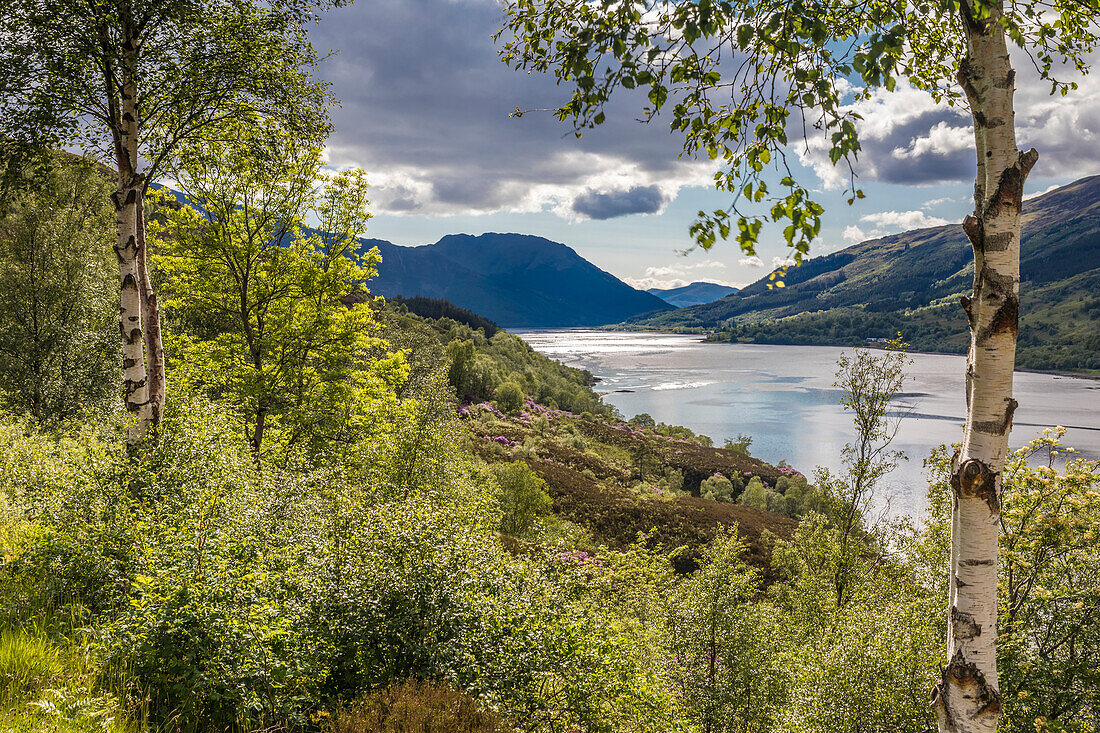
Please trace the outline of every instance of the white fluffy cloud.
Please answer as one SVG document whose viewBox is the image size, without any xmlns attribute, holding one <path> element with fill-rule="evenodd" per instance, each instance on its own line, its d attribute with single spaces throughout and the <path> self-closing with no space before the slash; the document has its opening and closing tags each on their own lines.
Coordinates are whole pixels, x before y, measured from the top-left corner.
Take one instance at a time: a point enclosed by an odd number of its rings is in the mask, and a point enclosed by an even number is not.
<svg viewBox="0 0 1100 733">
<path fill-rule="evenodd" d="M 866 228 L 855 225 L 850 225 L 845 228 L 842 235 L 844 240 L 850 244 L 855 244 L 891 234 L 916 229 L 941 226 L 953 223 L 946 219 L 929 215 L 923 211 L 885 211 L 861 216 L 860 222 L 871 226 Z"/>
<path fill-rule="evenodd" d="M 906 185 L 925 185 L 940 182 L 972 180 L 975 172 L 974 145 L 970 116 L 966 110 L 938 104 L 927 94 L 901 82 L 893 93 L 878 88 L 868 99 L 850 106 L 864 118 L 858 124 L 862 147 L 856 170 L 861 182 L 877 181 Z M 1015 103 L 1017 136 L 1021 150 L 1034 147 L 1040 151 L 1039 163 L 1032 173 L 1032 179 L 1065 179 L 1094 174 L 1100 169 L 1100 114 L 1100 75 L 1077 76 L 1071 71 L 1063 71 L 1058 76 L 1079 81 L 1079 88 L 1065 97 L 1050 95 L 1050 84 L 1039 79 L 1029 59 L 1017 52 L 1012 59 L 1017 70 Z M 828 141 L 817 137 L 806 147 L 799 145 L 798 154 L 803 163 L 813 169 L 827 189 L 840 189 L 847 183 L 847 168 L 833 166 L 828 158 Z M 1088 66 L 1100 61 L 1100 52 L 1093 55 Z"/>
<path fill-rule="evenodd" d="M 862 216 L 860 221 L 875 225 L 875 230 L 905 231 L 913 229 L 941 226 L 951 223 L 947 220 L 939 217 L 931 216 L 922 211 L 885 211 Z"/>
<path fill-rule="evenodd" d="M 739 259 L 738 264 L 742 266 L 754 268 L 764 268 L 764 261 L 759 257 L 754 255 Z"/>
<path fill-rule="evenodd" d="M 671 265 L 647 267 L 642 278 L 622 278 L 625 282 L 638 289 L 660 288 L 665 289 L 679 287 L 695 282 L 708 282 L 739 287 L 733 283 L 710 276 L 702 275 L 698 273 L 710 270 L 723 270 L 728 266 L 719 260 L 706 260 L 701 262 L 691 262 L 675 263 Z"/>
<path fill-rule="evenodd" d="M 867 240 L 869 237 L 858 225 L 849 225 L 844 230 L 842 235 L 845 241 L 852 244 L 858 243 Z"/>
<path fill-rule="evenodd" d="M 907 147 L 896 147 L 892 152 L 893 157 L 900 159 L 919 159 L 931 154 L 944 156 L 953 154 L 957 152 L 972 149 L 974 138 L 971 128 L 964 126 L 951 126 L 945 121 L 940 121 L 929 130 L 927 135 L 912 138 Z"/>
</svg>

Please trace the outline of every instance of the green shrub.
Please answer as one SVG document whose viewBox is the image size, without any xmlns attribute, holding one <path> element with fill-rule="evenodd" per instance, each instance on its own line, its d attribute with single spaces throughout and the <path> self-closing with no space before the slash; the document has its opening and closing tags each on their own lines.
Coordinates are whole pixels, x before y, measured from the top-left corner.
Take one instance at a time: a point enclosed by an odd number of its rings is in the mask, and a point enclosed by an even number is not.
<svg viewBox="0 0 1100 733">
<path fill-rule="evenodd" d="M 735 500 L 735 488 L 732 482 L 722 474 L 716 473 L 701 482 L 700 491 L 702 497 L 718 501 L 727 502 L 731 502 Z"/>
<path fill-rule="evenodd" d="M 508 414 L 517 414 L 523 406 L 524 400 L 524 394 L 522 389 L 518 384 L 513 381 L 507 381 L 497 387 L 494 393 L 494 400 L 498 409 Z"/>
<path fill-rule="evenodd" d="M 759 602 L 759 571 L 746 565 L 742 558 L 746 547 L 738 538 L 735 529 L 721 529 L 702 555 L 699 569 L 670 592 L 665 622 L 666 677 L 679 696 L 690 719 L 705 731 L 737 733 L 744 731 L 772 730 L 782 708 L 787 683 L 785 670 L 778 652 L 780 622 L 774 608 Z"/>
<path fill-rule="evenodd" d="M 514 536 L 521 536 L 528 533 L 539 515 L 548 513 L 553 505 L 546 488 L 546 482 L 537 475 L 524 462 L 515 461 L 494 466 L 494 472 L 500 488 L 501 520 L 501 532 Z"/>
<path fill-rule="evenodd" d="M 765 485 L 759 477 L 753 476 L 737 500 L 741 504 L 776 513 L 787 513 L 787 503 L 784 495 Z"/>
</svg>

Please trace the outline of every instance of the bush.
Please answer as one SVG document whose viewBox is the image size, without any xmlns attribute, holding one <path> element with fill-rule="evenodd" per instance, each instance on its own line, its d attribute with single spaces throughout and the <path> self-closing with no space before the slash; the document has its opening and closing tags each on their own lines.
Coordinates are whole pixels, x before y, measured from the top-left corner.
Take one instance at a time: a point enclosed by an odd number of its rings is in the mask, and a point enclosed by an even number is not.
<svg viewBox="0 0 1100 733">
<path fill-rule="evenodd" d="M 702 497 L 717 501 L 730 502 L 734 502 L 736 493 L 734 485 L 728 478 L 721 474 L 715 473 L 714 475 L 702 481 L 700 488 L 700 493 Z"/>
<path fill-rule="evenodd" d="M 522 536 L 529 532 L 538 516 L 549 512 L 552 506 L 545 481 L 537 475 L 524 462 L 514 461 L 509 463 L 494 466 L 494 472 L 500 488 L 501 520 L 501 531 L 507 535 Z"/>
<path fill-rule="evenodd" d="M 783 495 L 769 487 L 767 487 L 759 477 L 754 475 L 736 501 L 741 504 L 776 513 L 787 513 L 787 504 Z"/>
<path fill-rule="evenodd" d="M 6 588 L 35 588 L 53 608 L 75 603 L 84 624 L 96 629 L 95 658 L 103 660 L 104 682 L 130 700 L 139 700 L 150 721 L 184 731 L 310 727 L 330 699 L 352 699 L 414 679 L 443 680 L 526 726 L 556 724 L 583 730 L 668 730 L 672 707 L 633 639 L 620 634 L 610 609 L 594 608 L 582 579 L 552 558 L 512 557 L 500 546 L 500 489 L 491 475 L 455 452 L 455 441 L 424 439 L 415 452 L 415 482 L 391 475 L 406 462 L 389 455 L 402 441 L 378 440 L 353 464 L 305 470 L 256 470 L 239 430 L 210 405 L 175 401 L 163 426 L 160 443 L 136 459 L 117 449 L 87 461 L 81 478 L 59 482 L 34 518 L 38 526 L 18 559 L 5 567 Z M 518 506 L 537 514 L 547 502 L 540 482 L 521 464 L 507 473 Z M 0 445 L 0 467 L 11 462 L 10 445 Z"/>
<path fill-rule="evenodd" d="M 494 392 L 494 398 L 497 408 L 508 414 L 516 414 L 522 409 L 524 402 L 524 395 L 523 391 L 519 385 L 512 381 L 507 381 L 500 385 Z"/>
</svg>

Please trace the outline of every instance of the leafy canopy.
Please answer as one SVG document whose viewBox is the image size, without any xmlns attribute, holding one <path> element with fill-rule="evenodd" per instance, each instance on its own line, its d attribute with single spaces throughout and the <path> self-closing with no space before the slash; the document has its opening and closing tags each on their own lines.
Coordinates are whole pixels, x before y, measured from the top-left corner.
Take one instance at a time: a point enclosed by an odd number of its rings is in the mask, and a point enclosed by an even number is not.
<svg viewBox="0 0 1100 733">
<path fill-rule="evenodd" d="M 320 146 L 298 141 L 274 128 L 238 124 L 231 139 L 213 139 L 183 149 L 173 174 L 191 205 L 168 207 L 165 222 L 152 228 L 164 241 L 163 252 L 153 260 L 164 277 L 165 305 L 172 320 L 168 341 L 178 380 L 230 405 L 249 435 L 256 455 L 274 455 L 285 461 L 296 450 L 314 456 L 354 441 L 379 414 L 379 404 L 394 400 L 394 390 L 408 374 L 403 354 L 389 352 L 361 285 L 376 273 L 377 249 L 360 256 L 357 237 L 366 226 L 366 181 L 362 170 L 352 170 L 329 176 L 320 174 Z M 306 219 L 319 222 L 320 231 L 304 227 Z"/>
<path fill-rule="evenodd" d="M 256 114 L 276 117 L 305 134 L 329 126 L 320 101 L 327 96 L 327 86 L 308 75 L 317 57 L 303 30 L 316 12 L 341 3 L 328 0 L 287 0 L 273 3 L 226 0 L 135 0 L 119 3 L 98 0 L 4 0 L 0 24 L 0 152 L 11 155 L 77 142 L 90 152 L 99 151 L 125 165 L 118 134 L 122 126 L 122 103 L 127 79 L 135 80 L 139 154 L 146 164 L 145 180 L 153 181 L 179 145 L 215 125 Z"/>
</svg>

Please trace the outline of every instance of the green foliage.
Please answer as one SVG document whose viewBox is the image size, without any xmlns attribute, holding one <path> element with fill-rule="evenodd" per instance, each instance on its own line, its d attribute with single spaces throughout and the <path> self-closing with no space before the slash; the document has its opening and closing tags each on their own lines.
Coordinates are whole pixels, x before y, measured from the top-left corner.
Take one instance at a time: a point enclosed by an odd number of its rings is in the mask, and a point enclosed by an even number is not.
<svg viewBox="0 0 1100 733">
<path fill-rule="evenodd" d="M 524 398 L 524 394 L 522 389 L 515 381 L 506 381 L 495 389 L 493 395 L 496 406 L 502 411 L 509 414 L 517 414 L 523 406 Z"/>
<path fill-rule="evenodd" d="M 1010 733 L 1092 731 L 1100 714 L 1100 675 L 1095 662 L 1100 656 L 1100 578 L 1095 571 L 1100 558 L 1100 468 L 1096 462 L 1074 458 L 1072 450 L 1061 445 L 1064 428 L 1046 429 L 1038 438 L 1011 454 L 1006 462 L 1001 495 L 1000 586 L 998 669 L 1006 713 L 1001 727 Z M 946 561 L 950 533 L 950 457 L 944 448 L 929 458 L 931 517 L 917 549 L 926 563 L 938 565 Z M 1055 468 L 1064 459 L 1064 468 Z"/>
<path fill-rule="evenodd" d="M 8 96 L 0 116 L 0 136 L 8 144 L 0 152 L 15 153 L 24 148 L 56 148 L 75 142 L 97 152 L 112 139 L 121 146 L 124 84 L 134 83 L 140 98 L 140 119 L 136 121 L 138 161 L 108 143 L 112 166 L 123 175 L 136 175 L 143 163 L 148 166 L 138 184 L 155 182 L 178 147 L 229 120 L 278 119 L 301 139 L 319 139 L 329 130 L 323 104 L 327 91 L 309 72 L 318 58 L 303 29 L 329 2 L 296 1 L 270 5 L 222 0 L 142 2 L 120 6 L 59 0 L 38 1 L 10 0 L 0 16 L 0 33 L 7 41 L 0 50 L 0 85 Z"/>
<path fill-rule="evenodd" d="M 60 655 L 58 649 L 41 637 L 32 636 L 18 630 L 6 630 L 0 631 L 0 701 L 7 705 L 13 704 L 30 695 L 36 694 L 59 675 L 61 671 Z"/>
<path fill-rule="evenodd" d="M 743 491 L 738 498 L 738 503 L 763 510 L 769 510 L 769 504 L 774 506 L 777 502 L 777 493 L 764 485 L 762 481 L 759 477 L 754 476 L 750 480 Z"/>
<path fill-rule="evenodd" d="M 577 413 L 588 412 L 607 416 L 612 411 L 591 388 L 595 378 L 587 371 L 566 366 L 535 351 L 520 338 L 501 330 L 488 337 L 482 328 L 473 328 L 465 322 L 447 317 L 436 319 L 418 317 L 406 309 L 401 301 L 388 301 L 386 307 L 379 314 L 379 319 L 398 332 L 417 330 L 422 325 L 429 326 L 436 339 L 447 348 L 449 379 L 458 400 L 474 402 L 494 399 L 495 391 L 506 382 L 514 382 L 526 396 L 542 405 Z"/>
<path fill-rule="evenodd" d="M 349 300 L 373 274 L 379 257 L 373 249 L 361 260 L 354 250 L 366 220 L 366 181 L 361 171 L 353 170 L 326 177 L 320 174 L 320 148 L 297 145 L 278 130 L 239 126 L 234 137 L 183 149 L 175 174 L 179 186 L 196 208 L 165 206 L 165 224 L 152 228 L 164 241 L 164 252 L 154 260 L 164 279 L 165 308 L 172 324 L 168 339 L 175 379 L 184 386 L 231 405 L 256 457 L 285 463 L 297 454 L 313 458 L 356 442 L 380 418 L 394 389 L 408 374 L 402 354 L 387 354 L 369 304 Z M 303 219 L 319 219 L 321 234 L 304 230 Z"/>
<path fill-rule="evenodd" d="M 745 455 L 750 455 L 749 449 L 753 441 L 752 437 L 748 435 L 739 433 L 735 439 L 726 439 L 723 447 L 727 450 L 733 450 L 744 454 Z"/>
<path fill-rule="evenodd" d="M 746 566 L 741 557 L 745 548 L 734 530 L 721 530 L 699 560 L 700 567 L 692 576 L 675 586 L 668 604 L 665 639 L 668 657 L 666 674 L 672 687 L 677 691 L 692 722 L 705 731 L 769 730 L 777 723 L 786 683 L 782 660 L 775 652 L 780 620 L 768 605 L 755 602 L 759 595 L 760 581 L 759 570 Z"/>
<path fill-rule="evenodd" d="M 0 398 L 7 409 L 26 413 L 39 421 L 55 425 L 61 421 L 102 412 L 116 397 L 118 354 L 117 309 L 110 304 L 117 296 L 117 265 L 111 252 L 114 235 L 114 213 L 107 196 L 112 189 L 104 174 L 87 161 L 59 155 L 51 167 L 30 181 L 0 209 L 0 382 Z"/>
<path fill-rule="evenodd" d="M 723 475 L 717 473 L 703 480 L 700 487 L 700 496 L 717 501 L 727 502 L 731 502 L 735 500 L 740 490 L 740 486 L 735 486 L 731 480 Z M 759 477 L 753 477 L 753 481 L 759 482 Z M 752 481 L 749 486 L 753 486 Z"/>
<path fill-rule="evenodd" d="M 418 296 L 414 297 L 393 296 L 387 299 L 391 304 L 423 318 L 437 320 L 445 318 L 468 326 L 473 329 L 482 331 L 486 338 L 492 338 L 501 328 L 495 323 L 469 310 L 455 305 L 446 300 Z"/>
<path fill-rule="evenodd" d="M 787 581 L 773 587 L 773 598 L 787 624 L 791 682 L 784 714 L 789 729 L 812 731 L 882 731 L 927 731 L 935 726 L 926 698 L 942 666 L 942 639 L 946 632 L 945 599 L 913 582 L 912 568 L 893 561 L 873 545 L 844 541 L 842 531 L 817 513 L 805 518 L 790 541 L 777 541 L 773 558 Z M 838 598 L 836 578 L 844 572 L 847 584 L 844 596 Z"/>
<path fill-rule="evenodd" d="M 553 505 L 546 489 L 546 482 L 536 474 L 524 462 L 514 461 L 509 463 L 495 465 L 493 469 L 500 491 L 501 519 L 501 532 L 514 536 L 521 536 L 527 534 L 533 526 L 538 516 L 548 513 Z"/>
<path fill-rule="evenodd" d="M 402 449 L 405 434 L 443 429 L 407 411 L 399 412 L 365 444 L 362 460 L 305 471 L 253 468 L 247 441 L 215 405 L 173 403 L 160 443 L 136 459 L 117 447 L 74 460 L 83 471 L 55 483 L 41 482 L 34 517 L 40 529 L 28 538 L 17 562 L 4 570 L 19 595 L 32 587 L 36 597 L 11 598 L 13 604 L 73 605 L 94 626 L 106 684 L 143 703 L 149 718 L 187 730 L 307 725 L 327 699 L 352 699 L 410 678 L 445 679 L 511 718 L 546 725 L 548 715 L 589 730 L 668 730 L 672 706 L 632 640 L 618 635 L 613 613 L 594 612 L 577 567 L 554 558 L 514 559 L 500 547 L 497 532 L 501 522 L 498 483 L 455 452 L 456 440 L 443 438 Z M 416 454 L 415 481 L 406 480 L 407 452 Z M 524 474 L 521 489 L 531 489 L 539 480 Z M 432 393 L 418 386 L 416 401 L 429 401 Z"/>
</svg>

